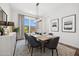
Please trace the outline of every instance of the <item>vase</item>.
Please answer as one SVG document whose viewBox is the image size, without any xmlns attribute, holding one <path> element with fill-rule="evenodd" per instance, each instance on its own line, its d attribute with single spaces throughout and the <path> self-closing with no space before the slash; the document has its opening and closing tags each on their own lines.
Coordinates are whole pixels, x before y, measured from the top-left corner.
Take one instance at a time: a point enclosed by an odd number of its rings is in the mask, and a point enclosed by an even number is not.
<svg viewBox="0 0 79 59">
<path fill-rule="evenodd" d="M 1 32 L 1 35 L 3 35 L 3 32 Z"/>
</svg>

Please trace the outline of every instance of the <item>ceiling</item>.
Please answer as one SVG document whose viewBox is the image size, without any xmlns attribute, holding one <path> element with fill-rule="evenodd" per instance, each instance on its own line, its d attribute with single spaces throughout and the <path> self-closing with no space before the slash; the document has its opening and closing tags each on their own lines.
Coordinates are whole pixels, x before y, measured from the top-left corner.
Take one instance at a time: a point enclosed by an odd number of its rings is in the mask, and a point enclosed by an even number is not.
<svg viewBox="0 0 79 59">
<path fill-rule="evenodd" d="M 71 8 L 68 6 L 71 5 L 72 7 L 72 2 L 71 4 L 65 3 L 40 3 L 39 6 L 39 15 L 42 16 L 52 16 L 52 14 L 56 14 L 52 11 L 60 12 L 61 10 L 62 9 L 58 10 L 58 8 L 65 8 L 66 6 L 67 5 L 68 5 L 67 8 Z M 11 7 L 14 9 L 19 10 L 23 12 L 28 13 L 34 15 L 36 15 L 36 3 L 10 3 Z M 75 3 L 74 2 L 74 4 L 75 4 Z M 64 6 L 63 7 L 63 5 L 64 5 Z"/>
<path fill-rule="evenodd" d="M 11 5 L 11 6 L 13 9 L 19 10 L 23 12 L 26 12 L 26 13 L 32 14 L 32 15 L 36 15 L 36 3 L 11 3 L 10 5 Z M 39 4 L 39 14 L 40 16 L 46 16 L 46 15 L 49 11 L 52 11 L 52 8 L 54 9 L 54 8 L 56 8 L 56 5 L 59 5 L 59 4 L 56 4 L 56 3 L 54 4 L 54 3 L 41 3 Z M 55 5 L 55 6 L 54 5 Z M 53 7 L 52 7 L 53 6 Z"/>
<path fill-rule="evenodd" d="M 34 15 L 36 15 L 36 3 L 11 3 L 10 6 L 14 9 L 19 10 L 23 12 L 28 13 Z"/>
</svg>

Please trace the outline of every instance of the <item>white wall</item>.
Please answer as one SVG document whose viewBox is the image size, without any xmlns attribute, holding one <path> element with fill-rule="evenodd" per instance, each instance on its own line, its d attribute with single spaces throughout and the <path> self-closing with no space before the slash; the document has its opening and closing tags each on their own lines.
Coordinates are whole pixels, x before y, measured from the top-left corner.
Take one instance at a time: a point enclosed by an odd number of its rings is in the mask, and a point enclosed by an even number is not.
<svg viewBox="0 0 79 59">
<path fill-rule="evenodd" d="M 17 27 L 18 27 L 18 12 L 15 10 L 11 9 L 12 16 L 11 14 L 12 18 L 13 23 L 14 21 L 14 26 Z"/>
<path fill-rule="evenodd" d="M 55 4 L 57 5 L 53 4 L 55 5 L 51 5 L 51 7 L 56 7 L 53 9 L 51 8 L 51 11 L 47 12 L 49 14 L 46 14 L 50 16 L 48 17 L 46 17 L 45 20 L 46 21 L 45 28 L 46 32 L 51 32 L 50 30 L 51 26 L 50 28 L 50 20 L 53 19 L 59 18 L 59 32 L 52 32 L 53 33 L 55 34 L 53 35 L 60 36 L 60 42 L 73 46 L 79 48 L 79 4 Z M 72 14 L 76 14 L 76 33 L 74 33 L 62 32 L 61 25 L 62 27 L 61 18 L 62 17 L 67 16 Z M 48 7 L 47 10 L 50 10 Z M 47 18 L 47 19 L 46 20 L 46 18 Z M 47 30 L 46 31 L 46 29 L 47 29 Z"/>
</svg>

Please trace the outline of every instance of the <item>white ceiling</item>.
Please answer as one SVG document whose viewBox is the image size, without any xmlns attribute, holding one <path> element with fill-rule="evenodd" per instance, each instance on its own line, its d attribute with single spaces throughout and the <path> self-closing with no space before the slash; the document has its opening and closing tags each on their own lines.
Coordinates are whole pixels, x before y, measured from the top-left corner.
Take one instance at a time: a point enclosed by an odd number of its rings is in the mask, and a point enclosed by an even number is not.
<svg viewBox="0 0 79 59">
<path fill-rule="evenodd" d="M 13 9 L 19 10 L 23 12 L 29 13 L 33 15 L 36 15 L 36 3 L 12 3 L 10 4 Z M 40 3 L 39 6 L 39 14 L 40 16 L 44 16 L 46 15 L 51 11 L 53 11 L 51 10 L 57 7 L 55 6 L 60 4 L 58 4 L 54 3 L 56 4 L 52 3 Z"/>
<path fill-rule="evenodd" d="M 10 4 L 13 9 L 19 10 L 23 12 L 29 13 L 35 15 L 36 15 L 36 4 L 34 3 L 12 3 Z"/>
<path fill-rule="evenodd" d="M 40 3 L 39 6 L 39 15 L 42 16 L 49 16 L 54 13 L 53 11 L 61 12 L 59 11 L 62 9 L 58 10 L 58 8 L 65 8 L 61 6 L 66 5 L 72 5 L 72 2 L 71 4 L 65 3 Z M 19 10 L 23 12 L 29 13 L 33 15 L 36 15 L 36 3 L 12 3 L 10 4 L 13 9 Z M 75 3 L 74 2 L 74 4 L 75 4 Z"/>
</svg>

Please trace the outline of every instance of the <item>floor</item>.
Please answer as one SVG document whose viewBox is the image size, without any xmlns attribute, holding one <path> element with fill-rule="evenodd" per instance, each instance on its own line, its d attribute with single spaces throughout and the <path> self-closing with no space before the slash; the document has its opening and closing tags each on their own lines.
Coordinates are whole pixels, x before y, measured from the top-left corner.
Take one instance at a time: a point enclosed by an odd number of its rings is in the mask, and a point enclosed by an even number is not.
<svg viewBox="0 0 79 59">
<path fill-rule="evenodd" d="M 29 51 L 28 50 L 27 43 L 28 43 L 27 41 L 25 45 L 25 40 L 18 40 L 16 45 L 15 56 L 30 56 L 31 55 Z M 60 44 L 58 44 L 58 48 L 57 46 L 59 56 L 74 56 L 76 50 L 70 48 Z M 40 50 L 41 49 L 34 49 L 33 54 L 33 56 L 52 56 L 52 54 L 51 50 L 47 49 L 46 49 L 45 53 L 41 53 Z M 56 56 L 56 51 L 54 49 L 54 56 Z"/>
</svg>

